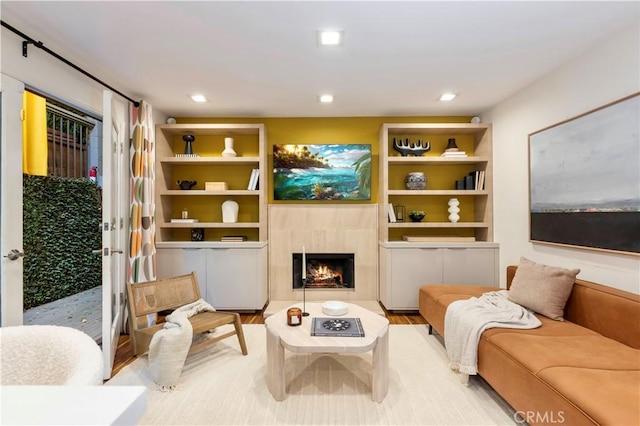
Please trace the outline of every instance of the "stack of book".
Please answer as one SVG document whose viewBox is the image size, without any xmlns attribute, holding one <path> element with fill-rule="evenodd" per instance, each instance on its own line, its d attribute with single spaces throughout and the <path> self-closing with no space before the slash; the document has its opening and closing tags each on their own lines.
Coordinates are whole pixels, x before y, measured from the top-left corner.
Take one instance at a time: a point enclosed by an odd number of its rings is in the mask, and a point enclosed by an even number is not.
<svg viewBox="0 0 640 426">
<path fill-rule="evenodd" d="M 259 173 L 259 169 L 253 169 L 251 174 L 250 177 L 247 188 L 249 190 L 254 190 L 258 189 Z"/>
<path fill-rule="evenodd" d="M 441 157 L 456 157 L 454 158 L 463 157 L 467 157 L 467 155 L 465 151 L 446 151 L 441 154 Z"/>
<path fill-rule="evenodd" d="M 472 183 L 473 183 L 473 187 L 467 188 L 465 185 L 465 189 L 483 190 L 485 185 L 485 171 L 483 170 L 476 170 L 474 171 L 469 173 L 468 177 L 470 178 Z"/>
<path fill-rule="evenodd" d="M 229 236 L 224 236 L 221 238 L 221 242 L 242 242 L 247 240 L 247 236 L 243 235 L 227 235 Z"/>
<path fill-rule="evenodd" d="M 197 223 L 198 221 L 198 219 L 188 218 L 174 218 L 176 219 L 171 219 L 171 223 Z"/>
</svg>

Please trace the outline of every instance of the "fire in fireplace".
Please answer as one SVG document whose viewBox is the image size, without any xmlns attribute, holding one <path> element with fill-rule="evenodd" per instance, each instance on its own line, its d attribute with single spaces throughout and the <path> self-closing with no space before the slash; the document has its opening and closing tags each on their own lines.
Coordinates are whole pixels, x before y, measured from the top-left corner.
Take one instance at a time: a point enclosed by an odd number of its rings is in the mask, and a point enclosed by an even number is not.
<svg viewBox="0 0 640 426">
<path fill-rule="evenodd" d="M 306 264 L 304 267 L 306 271 L 306 279 L 304 283 L 308 289 L 354 289 L 355 285 L 354 278 L 354 253 L 305 253 Z M 295 289 L 299 289 L 303 287 L 302 271 L 303 270 L 302 259 L 302 253 L 293 253 L 292 257 L 293 261 L 292 275 L 293 281 L 291 286 Z"/>
</svg>

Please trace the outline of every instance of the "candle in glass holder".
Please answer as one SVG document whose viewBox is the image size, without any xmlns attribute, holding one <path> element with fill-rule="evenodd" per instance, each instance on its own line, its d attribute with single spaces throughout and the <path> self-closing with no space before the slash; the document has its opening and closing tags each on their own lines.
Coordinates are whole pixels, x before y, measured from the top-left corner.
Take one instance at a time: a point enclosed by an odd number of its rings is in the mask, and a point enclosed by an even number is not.
<svg viewBox="0 0 640 426">
<path fill-rule="evenodd" d="M 302 321 L 302 311 L 301 309 L 296 307 L 292 307 L 287 310 L 287 325 L 292 326 L 296 326 L 301 325 Z"/>
</svg>

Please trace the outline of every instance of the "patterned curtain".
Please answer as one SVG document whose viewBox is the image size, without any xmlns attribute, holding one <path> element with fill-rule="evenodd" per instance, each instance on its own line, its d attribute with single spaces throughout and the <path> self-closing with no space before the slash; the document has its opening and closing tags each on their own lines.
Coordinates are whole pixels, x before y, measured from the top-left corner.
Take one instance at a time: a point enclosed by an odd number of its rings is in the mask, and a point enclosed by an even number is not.
<svg viewBox="0 0 640 426">
<path fill-rule="evenodd" d="M 130 128 L 131 139 L 130 144 L 130 224 L 129 245 L 130 251 L 127 275 L 128 282 L 135 283 L 156 280 L 155 215 L 154 188 L 155 184 L 155 138 L 152 117 L 152 107 L 146 101 L 140 101 L 138 108 L 131 103 L 130 114 L 131 119 Z"/>
</svg>

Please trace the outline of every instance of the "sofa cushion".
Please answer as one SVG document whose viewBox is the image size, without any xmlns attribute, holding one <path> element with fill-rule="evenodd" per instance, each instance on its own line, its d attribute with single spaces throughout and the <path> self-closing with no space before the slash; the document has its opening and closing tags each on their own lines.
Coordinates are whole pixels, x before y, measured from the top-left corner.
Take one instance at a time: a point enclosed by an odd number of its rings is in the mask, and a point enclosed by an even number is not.
<svg viewBox="0 0 640 426">
<path fill-rule="evenodd" d="M 442 336 L 444 336 L 444 318 L 448 305 L 454 301 L 459 300 L 465 300 L 474 297 L 478 297 L 487 292 L 500 290 L 496 287 L 469 285 L 425 285 L 419 288 L 419 312 L 432 327 Z"/>
<path fill-rule="evenodd" d="M 597 369 L 584 368 L 569 366 L 559 366 L 546 369 L 539 373 L 539 377 L 551 386 L 568 400 L 584 412 L 598 424 L 607 425 L 640 425 L 640 409 L 637 404 L 640 399 L 640 371 Z"/>
<path fill-rule="evenodd" d="M 502 351 L 508 354 L 529 371 L 536 375 L 541 371 L 547 368 L 559 366 L 569 366 L 587 368 L 619 370 L 638 370 L 640 366 L 640 351 L 613 340 L 597 334 L 587 335 L 582 334 L 573 336 L 565 334 L 549 335 L 533 334 L 528 330 L 516 330 L 512 333 L 501 333 L 490 336 L 488 340 Z"/>
<path fill-rule="evenodd" d="M 536 263 L 521 256 L 521 260 L 510 287 L 508 296 L 510 300 L 552 319 L 562 321 L 563 319 L 564 307 L 569 297 L 579 269 L 567 269 Z"/>
<path fill-rule="evenodd" d="M 539 314 L 535 314 L 537 318 L 541 321 L 542 325 L 538 328 L 525 330 L 518 330 L 527 335 L 540 336 L 599 336 L 599 333 L 571 322 L 567 321 L 561 321 L 552 320 Z M 503 333 L 512 333 L 516 330 L 505 328 L 493 328 L 486 330 L 483 334 L 484 337 L 490 340 L 495 335 Z"/>
</svg>

